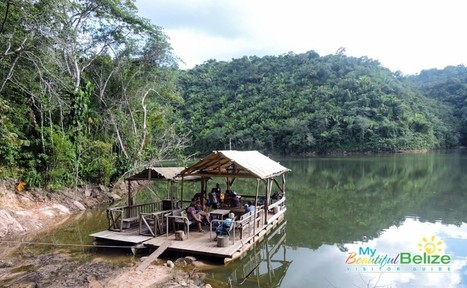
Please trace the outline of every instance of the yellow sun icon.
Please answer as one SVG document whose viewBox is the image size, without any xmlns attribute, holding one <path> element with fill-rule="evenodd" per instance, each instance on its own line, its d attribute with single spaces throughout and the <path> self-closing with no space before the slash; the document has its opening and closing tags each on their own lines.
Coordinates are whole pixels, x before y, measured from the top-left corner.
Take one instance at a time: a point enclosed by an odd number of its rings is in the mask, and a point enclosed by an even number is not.
<svg viewBox="0 0 467 288">
<path fill-rule="evenodd" d="M 422 241 L 418 244 L 420 252 L 426 252 L 426 254 L 442 254 L 443 251 L 441 246 L 444 244 L 441 240 L 436 240 L 436 236 L 432 235 L 430 240 L 427 240 L 427 237 L 422 237 Z M 440 253 L 435 253 L 438 252 Z"/>
</svg>

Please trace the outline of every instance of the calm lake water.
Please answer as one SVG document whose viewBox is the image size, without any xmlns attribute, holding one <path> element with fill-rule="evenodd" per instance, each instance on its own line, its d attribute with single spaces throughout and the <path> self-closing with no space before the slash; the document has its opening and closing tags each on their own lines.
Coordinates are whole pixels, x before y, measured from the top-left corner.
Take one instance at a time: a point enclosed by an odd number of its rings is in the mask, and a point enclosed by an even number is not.
<svg viewBox="0 0 467 288">
<path fill-rule="evenodd" d="M 467 150 L 420 154 L 404 154 L 371 156 L 294 159 L 276 159 L 293 171 L 287 175 L 287 202 L 286 225 L 242 259 L 222 267 L 208 271 L 208 281 L 215 286 L 225 286 L 225 281 L 234 287 L 467 287 Z"/>
<path fill-rule="evenodd" d="M 467 149 L 454 151 L 414 154 L 313 158 L 291 158 L 275 159 L 293 171 L 286 176 L 287 207 L 286 222 L 241 259 L 222 266 L 216 266 L 207 270 L 207 282 L 214 287 L 454 287 L 467 287 Z M 105 210 L 85 211 L 59 232 L 53 231 L 39 237 L 42 242 L 91 244 L 92 240 L 88 235 L 94 232 L 106 229 Z M 108 257 L 119 263 L 126 263 L 132 257 L 130 252 L 118 253 L 83 248 L 76 251 L 80 258 Z M 249 190 L 236 182 L 234 188 Z"/>
</svg>

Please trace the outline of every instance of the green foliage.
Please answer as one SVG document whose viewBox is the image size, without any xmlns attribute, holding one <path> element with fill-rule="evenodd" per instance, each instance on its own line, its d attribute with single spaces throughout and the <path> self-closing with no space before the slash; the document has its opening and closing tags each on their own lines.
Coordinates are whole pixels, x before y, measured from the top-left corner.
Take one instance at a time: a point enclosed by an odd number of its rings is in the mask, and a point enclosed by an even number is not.
<svg viewBox="0 0 467 288">
<path fill-rule="evenodd" d="M 101 141 L 94 141 L 84 146 L 87 147 L 81 152 L 80 163 L 80 178 L 90 182 L 99 183 L 106 185 L 110 184 L 112 175 L 114 175 L 115 171 L 115 155 L 112 151 L 112 145 Z"/>
<path fill-rule="evenodd" d="M 19 132 L 16 128 L 10 117 L 12 110 L 5 100 L 0 98 L 0 166 L 9 166 L 15 164 L 15 160 L 18 156 L 21 146 L 22 142 L 18 134 Z"/>
<path fill-rule="evenodd" d="M 207 153 L 216 149 L 253 149 L 271 153 L 298 154 L 343 152 L 390 151 L 450 147 L 467 142 L 466 76 L 465 67 L 446 68 L 442 71 L 425 71 L 417 76 L 406 78 L 381 67 L 378 62 L 364 57 L 346 57 L 341 49 L 338 54 L 321 57 L 312 51 L 302 54 L 289 53 L 281 56 L 245 57 L 228 62 L 209 61 L 188 71 L 179 71 L 167 37 L 160 28 L 137 16 L 134 3 L 125 0 L 41 1 L 10 0 L 0 2 L 0 149 L 0 177 L 19 177 L 30 186 L 45 186 L 53 188 L 74 185 L 87 181 L 108 184 L 130 171 L 168 159 L 182 159 L 186 153 Z M 184 150 L 189 140 L 192 145 L 190 151 Z"/>
<path fill-rule="evenodd" d="M 408 79 L 422 91 L 427 97 L 441 101 L 447 105 L 441 109 L 436 109 L 444 123 L 445 122 L 450 123 L 455 126 L 458 132 L 459 136 L 450 134 L 444 135 L 448 138 L 445 140 L 453 146 L 457 144 L 457 138 L 459 138 L 460 143 L 465 146 L 467 145 L 467 67 L 461 65 L 457 66 L 449 66 L 442 70 L 434 69 L 424 70 L 418 75 L 408 77 Z"/>
<path fill-rule="evenodd" d="M 183 116 L 192 129 L 194 138 L 193 152 L 207 153 L 212 150 L 229 148 L 229 141 L 235 149 L 255 149 L 273 153 L 290 154 L 326 153 L 350 151 L 362 152 L 371 151 L 380 152 L 447 147 L 457 145 L 455 128 L 446 116 L 450 111 L 448 107 L 426 98 L 402 78 L 380 66 L 378 62 L 364 57 L 359 58 L 347 57 L 342 54 L 320 57 L 314 51 L 298 55 L 291 53 L 275 57 L 245 57 L 227 62 L 209 61 L 181 74 L 180 81 L 186 103 L 183 107 Z"/>
<path fill-rule="evenodd" d="M 74 183 L 74 174 L 75 148 L 68 136 L 56 127 L 44 130 L 44 141 L 36 140 L 30 141 L 30 145 L 23 148 L 23 152 L 19 161 L 20 165 L 17 166 L 22 170 L 20 177 L 28 186 L 32 187 L 36 186 L 54 189 L 66 186 L 72 186 Z M 44 152 L 34 153 L 34 151 L 42 150 Z"/>
<path fill-rule="evenodd" d="M 13 171 L 19 171 L 16 177 L 26 181 L 29 186 L 46 186 L 53 189 L 89 181 L 106 184 L 117 179 L 130 169 L 146 165 L 153 161 L 182 154 L 184 140 L 174 131 L 180 121 L 174 115 L 172 105 L 182 101 L 175 85 L 176 66 L 167 37 L 160 28 L 139 17 L 133 2 L 124 0 L 88 1 L 42 1 L 8 0 L 0 3 L 0 131 L 0 165 L 3 175 L 9 175 Z"/>
</svg>

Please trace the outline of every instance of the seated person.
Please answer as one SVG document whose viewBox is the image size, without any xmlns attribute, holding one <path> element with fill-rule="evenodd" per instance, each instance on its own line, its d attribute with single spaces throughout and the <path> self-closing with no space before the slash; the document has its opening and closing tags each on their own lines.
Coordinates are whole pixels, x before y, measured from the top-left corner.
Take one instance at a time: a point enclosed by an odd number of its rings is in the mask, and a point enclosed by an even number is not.
<svg viewBox="0 0 467 288">
<path fill-rule="evenodd" d="M 234 213 L 229 213 L 228 216 L 221 225 L 217 226 L 216 230 L 215 231 L 216 234 L 215 241 L 219 235 L 228 235 L 228 232 L 231 226 L 235 216 Z"/>
<path fill-rule="evenodd" d="M 199 192 L 193 195 L 195 196 L 192 197 L 192 201 L 199 201 L 201 198 L 201 193 Z"/>
<path fill-rule="evenodd" d="M 235 192 L 230 189 L 227 189 L 225 194 L 226 194 L 227 199 L 226 201 L 230 207 L 241 207 L 240 196 L 238 196 Z"/>
<path fill-rule="evenodd" d="M 205 211 L 207 210 L 206 203 L 208 206 L 210 205 L 210 201 L 205 198 L 204 199 L 204 203 L 206 204 L 200 205 L 202 193 L 201 192 L 197 192 L 192 198 L 191 201 L 194 201 L 198 203 L 199 204 L 195 204 L 198 206 L 198 210 L 200 206 L 201 208 L 201 210 Z"/>
<path fill-rule="evenodd" d="M 201 208 L 199 200 L 195 200 L 191 202 L 190 206 L 186 208 L 187 216 L 189 220 L 196 223 L 198 227 L 198 231 L 201 232 L 205 232 L 202 228 L 202 223 L 209 223 L 208 216 L 208 214 L 204 211 Z"/>
<path fill-rule="evenodd" d="M 252 201 L 248 201 L 248 204 L 245 205 L 245 211 L 246 213 L 250 212 L 254 212 L 255 208 L 255 204 L 254 206 Z"/>
<path fill-rule="evenodd" d="M 282 193 L 280 193 L 276 191 L 276 192 L 271 195 L 271 199 L 275 200 L 279 200 L 283 197 Z"/>
</svg>

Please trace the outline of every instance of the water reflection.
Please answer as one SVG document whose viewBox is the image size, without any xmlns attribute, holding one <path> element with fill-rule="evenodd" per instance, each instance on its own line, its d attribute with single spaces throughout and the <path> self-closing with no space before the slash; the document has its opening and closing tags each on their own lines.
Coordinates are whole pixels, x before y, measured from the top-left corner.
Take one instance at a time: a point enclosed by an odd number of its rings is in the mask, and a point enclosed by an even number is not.
<svg viewBox="0 0 467 288">
<path fill-rule="evenodd" d="M 347 251 L 341 251 L 337 245 L 323 245 L 318 249 L 314 250 L 307 248 L 296 248 L 288 247 L 288 256 L 295 261 L 283 281 L 283 287 L 300 287 L 300 283 L 307 283 L 307 287 L 464 287 L 467 282 L 467 255 L 466 251 L 467 243 L 467 224 L 463 224 L 459 227 L 454 225 L 445 225 L 441 223 L 427 223 L 408 217 L 401 225 L 391 227 L 382 232 L 378 238 L 364 242 L 358 241 L 344 244 Z M 377 270 L 372 273 L 368 272 L 371 265 L 350 265 L 345 264 L 349 251 L 358 251 L 359 247 L 370 247 L 381 253 L 386 253 L 393 256 L 403 251 L 418 252 L 418 244 L 424 235 L 434 235 L 445 242 L 445 248 L 444 253 L 451 256 L 450 272 L 443 271 L 442 273 L 437 272 L 439 267 L 435 265 L 395 265 L 391 266 L 392 271 L 388 271 L 386 266 L 383 273 Z M 421 271 L 423 267 L 428 268 L 435 267 L 435 272 Z M 396 272 L 399 266 L 403 272 Z M 368 269 L 363 271 L 364 266 Z M 417 271 L 413 271 L 415 267 Z"/>
<path fill-rule="evenodd" d="M 272 232 L 262 241 L 257 245 L 242 258 L 222 268 L 215 268 L 215 272 L 206 271 L 208 281 L 213 285 L 217 287 L 280 287 L 292 261 L 288 260 L 287 253 L 287 249 L 285 245 L 286 236 L 285 229 L 286 222 L 284 222 Z"/>
<path fill-rule="evenodd" d="M 461 171 L 467 171 L 467 153 L 434 153 L 407 155 L 394 155 L 366 157 L 305 159 L 283 160 L 283 164 L 292 169 L 292 174 L 288 178 L 288 199 L 287 206 L 288 232 L 291 236 L 288 243 L 293 246 L 319 248 L 323 243 L 332 244 L 378 237 L 382 230 L 393 225 L 399 225 L 404 221 L 406 216 L 414 216 L 423 221 L 439 221 L 443 223 L 459 225 L 467 221 L 465 210 L 467 206 L 467 175 Z"/>
<path fill-rule="evenodd" d="M 59 249 L 73 253 L 77 256 L 87 258 L 94 254 L 93 238 L 88 236 L 93 232 L 106 229 L 107 225 L 106 211 L 104 207 L 84 211 L 80 213 L 70 215 L 63 217 L 62 221 L 58 222 L 52 227 L 38 233 L 33 233 L 32 235 L 26 234 L 22 238 L 17 240 L 15 245 L 10 245 L 9 249 L 4 249 L 2 254 L 9 255 L 13 253 L 20 255 L 26 250 L 31 254 L 38 255 Z"/>
<path fill-rule="evenodd" d="M 467 172 L 467 151 L 454 151 L 421 154 L 385 155 L 363 157 L 295 159 L 276 159 L 293 171 L 287 175 L 287 224 L 276 231 L 238 261 L 207 271 L 209 283 L 216 287 L 320 287 L 467 287 Z M 422 239 L 433 235 L 444 243 L 443 252 L 451 257 L 450 267 L 451 271 L 440 273 L 416 271 L 373 273 L 351 270 L 345 262 L 351 252 L 366 247 L 388 255 L 395 255 L 403 251 L 418 253 L 418 245 Z M 78 244 L 75 249 L 89 256 L 95 252 L 81 247 L 91 243 L 90 233 L 106 229 L 107 225 L 104 210 L 85 211 L 78 220 L 71 221 L 63 231 L 50 231 L 38 237 L 41 242 Z M 236 182 L 236 188 L 241 193 L 255 190 Z M 130 252 L 121 256 L 121 263 L 129 262 L 132 256 Z M 96 253 L 100 257 L 108 250 Z M 117 255 L 109 255 L 114 262 Z"/>
<path fill-rule="evenodd" d="M 283 165 L 293 170 L 287 177 L 287 240 L 282 247 L 290 265 L 280 283 L 246 282 L 241 287 L 449 287 L 467 287 L 467 190 L 467 151 L 454 151 L 419 154 L 404 154 L 357 157 L 337 157 L 302 159 L 278 159 Z M 418 252 L 418 245 L 424 236 L 443 240 L 444 252 L 452 258 L 449 272 L 435 273 L 416 271 L 365 273 L 361 271 L 348 271 L 345 262 L 350 252 L 362 247 L 368 247 L 389 255 L 396 255 L 402 251 Z M 232 268 L 229 264 L 220 274 L 226 276 Z M 213 287 L 226 287 L 220 282 L 215 282 Z M 212 279 L 222 279 L 214 275 Z"/>
</svg>

